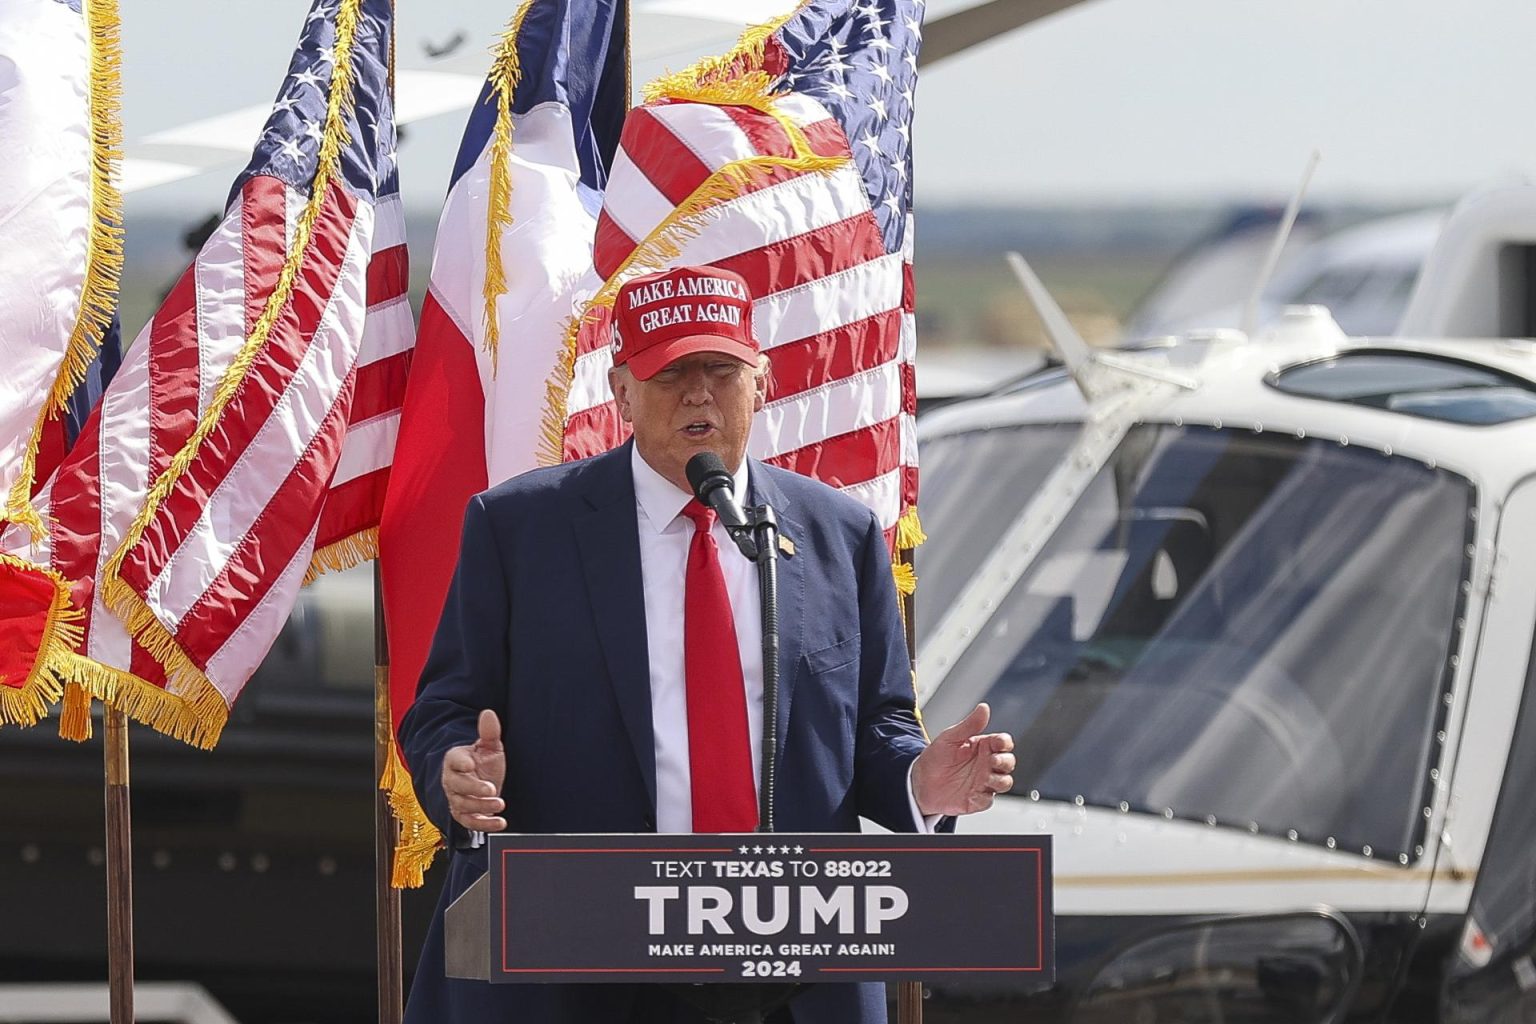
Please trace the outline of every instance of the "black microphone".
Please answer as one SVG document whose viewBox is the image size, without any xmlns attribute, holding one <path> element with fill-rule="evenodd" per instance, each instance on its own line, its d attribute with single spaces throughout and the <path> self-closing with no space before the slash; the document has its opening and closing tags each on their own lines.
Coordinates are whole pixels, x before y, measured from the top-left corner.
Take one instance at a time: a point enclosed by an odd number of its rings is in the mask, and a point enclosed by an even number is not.
<svg viewBox="0 0 1536 1024">
<path fill-rule="evenodd" d="M 685 473 L 697 499 L 703 504 L 715 511 L 720 521 L 745 556 L 754 562 L 757 557 L 757 548 L 744 515 L 734 496 L 734 480 L 719 455 L 706 451 L 693 456 L 685 466 Z"/>
</svg>

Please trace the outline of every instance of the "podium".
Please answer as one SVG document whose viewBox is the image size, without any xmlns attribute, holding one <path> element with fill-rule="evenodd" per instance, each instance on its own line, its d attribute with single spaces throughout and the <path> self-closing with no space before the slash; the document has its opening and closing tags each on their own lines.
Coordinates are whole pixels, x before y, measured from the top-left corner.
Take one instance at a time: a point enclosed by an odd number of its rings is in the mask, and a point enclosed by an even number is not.
<svg viewBox="0 0 1536 1024">
<path fill-rule="evenodd" d="M 644 983 L 669 985 L 721 1024 L 752 1024 L 806 983 L 911 981 L 1018 975 L 1048 982 L 1054 976 L 1050 836 L 813 834 L 647 835 L 495 835 L 488 838 L 488 872 L 447 908 L 445 920 L 447 976 L 499 983 Z M 969 926 L 975 920 L 995 923 L 985 930 Z"/>
</svg>

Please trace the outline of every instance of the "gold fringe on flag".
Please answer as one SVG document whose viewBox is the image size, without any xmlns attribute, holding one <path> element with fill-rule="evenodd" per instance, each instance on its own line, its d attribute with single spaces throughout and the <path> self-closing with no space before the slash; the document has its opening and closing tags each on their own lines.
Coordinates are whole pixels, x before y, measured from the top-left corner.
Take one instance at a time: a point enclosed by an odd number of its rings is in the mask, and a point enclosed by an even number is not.
<svg viewBox="0 0 1536 1024">
<path fill-rule="evenodd" d="M 302 581 L 305 587 L 326 573 L 341 572 L 378 557 L 378 527 L 371 527 L 319 549 L 312 554 L 309 566 Z"/>
<path fill-rule="evenodd" d="M 753 71 L 760 71 L 766 56 L 766 46 L 770 37 L 810 4 L 811 0 L 802 0 L 793 10 L 771 21 L 746 28 L 732 49 L 725 54 L 703 58 L 683 71 L 661 77 L 643 91 L 644 99 L 649 102 L 668 90 L 693 88 L 731 81 Z"/>
<path fill-rule="evenodd" d="M 896 548 L 903 550 L 909 550 L 921 545 L 927 541 L 927 536 L 923 531 L 916 506 L 909 506 L 898 521 L 896 531 Z"/>
<path fill-rule="evenodd" d="M 89 691 L 77 683 L 71 682 L 65 685 L 59 724 L 59 734 L 62 739 L 78 742 L 88 741 L 93 735 L 93 724 L 91 716 L 91 697 Z"/>
<path fill-rule="evenodd" d="M 378 787 L 387 793 L 392 814 L 401 828 L 394 853 L 391 884 L 395 888 L 418 888 L 424 883 L 424 874 L 443 842 L 441 833 L 426 816 L 415 794 L 410 775 L 403 762 L 393 735 L 391 735 L 384 770 Z"/>
<path fill-rule="evenodd" d="M 62 670 L 82 642 L 84 613 L 72 605 L 68 580 L 54 571 L 10 555 L 0 554 L 0 564 L 22 573 L 41 577 L 53 586 L 36 654 L 19 688 L 0 679 L 0 724 L 27 726 L 36 724 L 61 697 L 63 686 Z"/>
<path fill-rule="evenodd" d="M 195 430 L 152 486 L 121 543 L 105 563 L 98 582 L 107 607 L 123 620 L 130 634 L 167 672 L 167 688 L 161 689 L 133 676 L 99 666 L 113 676 L 109 678 L 93 672 L 87 682 L 92 694 L 150 727 L 197 746 L 212 747 L 228 716 L 228 703 L 141 598 L 119 575 L 128 552 L 139 543 L 149 523 L 215 428 L 294 293 L 300 266 L 308 248 L 328 190 L 338 173 L 340 152 L 351 140 L 345 123 L 353 104 L 354 71 L 352 53 L 358 27 L 361 0 L 341 0 L 335 14 L 334 64 L 316 171 L 310 195 L 296 223 L 291 246 L 271 294 L 237 355 L 224 373 Z M 109 690 L 115 695 L 109 700 L 99 692 Z"/>
<path fill-rule="evenodd" d="M 89 65 L 88 76 L 88 107 L 90 123 L 90 193 L 86 269 L 77 316 L 59 372 L 40 413 L 23 455 L 20 474 L 8 494 L 4 509 L 6 519 L 29 529 L 34 540 L 41 539 L 46 528 L 31 501 L 40 443 L 47 422 L 64 411 L 70 396 L 83 381 L 114 316 L 123 261 L 123 229 L 122 196 L 114 180 L 122 156 L 120 23 L 116 0 L 84 0 L 83 13 L 86 24 Z"/>
<path fill-rule="evenodd" d="M 485 259 L 486 271 L 483 288 L 484 349 L 490 357 L 493 377 L 498 370 L 500 329 L 495 304 L 507 290 L 505 269 L 501 249 L 502 236 L 512 224 L 511 199 L 512 186 L 510 166 L 513 136 L 511 106 L 516 87 L 522 77 L 517 43 L 522 24 L 536 0 L 525 0 L 513 16 L 501 37 L 488 78 L 495 95 L 497 114 L 489 144 L 491 155 L 485 242 Z"/>
</svg>

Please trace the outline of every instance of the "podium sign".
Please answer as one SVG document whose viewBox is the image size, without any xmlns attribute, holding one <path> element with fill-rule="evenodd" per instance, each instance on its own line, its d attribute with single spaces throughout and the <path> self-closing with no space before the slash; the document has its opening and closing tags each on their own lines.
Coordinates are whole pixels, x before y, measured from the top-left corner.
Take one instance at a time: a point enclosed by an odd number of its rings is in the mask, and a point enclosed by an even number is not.
<svg viewBox="0 0 1536 1024">
<path fill-rule="evenodd" d="M 878 981 L 1020 974 L 1048 981 L 1054 976 L 1050 836 L 801 834 L 548 836 L 502 834 L 489 837 L 490 980 L 494 982 L 667 982 Z"/>
</svg>

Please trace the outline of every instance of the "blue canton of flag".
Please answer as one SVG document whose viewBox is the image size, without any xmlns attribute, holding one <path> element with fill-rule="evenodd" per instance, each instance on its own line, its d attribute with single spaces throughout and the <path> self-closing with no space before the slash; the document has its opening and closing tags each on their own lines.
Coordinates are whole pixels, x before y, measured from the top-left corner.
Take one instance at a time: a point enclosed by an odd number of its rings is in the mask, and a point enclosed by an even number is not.
<svg viewBox="0 0 1536 1024">
<path fill-rule="evenodd" d="M 334 1 L 316 3 L 308 16 L 285 79 L 251 160 L 230 191 L 232 202 L 252 176 L 273 176 L 306 195 L 316 172 L 336 58 L 336 17 L 340 6 Z M 350 141 L 340 152 L 340 171 L 349 188 L 362 197 L 398 193 L 393 110 L 389 94 L 387 63 L 391 15 L 386 0 L 365 0 L 360 9 L 351 57 L 353 104 L 346 121 Z"/>
<path fill-rule="evenodd" d="M 845 0 L 837 3 L 811 4 L 791 17 L 776 35 L 788 63 L 781 87 L 816 98 L 843 126 L 889 252 L 899 251 L 903 246 L 912 196 L 911 130 L 924 5 L 922 0 Z"/>
</svg>

